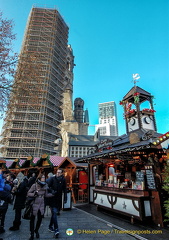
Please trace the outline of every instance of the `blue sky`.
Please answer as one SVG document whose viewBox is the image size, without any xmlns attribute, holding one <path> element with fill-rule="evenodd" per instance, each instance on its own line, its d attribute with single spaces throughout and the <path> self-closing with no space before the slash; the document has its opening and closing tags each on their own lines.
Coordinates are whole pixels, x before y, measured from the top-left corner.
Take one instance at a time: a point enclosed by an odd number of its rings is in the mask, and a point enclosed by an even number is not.
<svg viewBox="0 0 169 240">
<path fill-rule="evenodd" d="M 75 58 L 74 79 L 74 98 L 81 97 L 85 102 L 85 106 L 89 111 L 90 126 L 98 123 L 98 104 L 104 102 L 115 101 L 117 105 L 118 122 L 119 132 L 120 135 L 126 133 L 125 124 L 123 117 L 123 109 L 118 103 L 128 91 L 133 87 L 132 76 L 133 73 L 139 73 L 141 77 L 137 85 L 149 92 L 156 98 L 154 100 L 156 113 L 155 113 L 158 132 L 163 133 L 169 131 L 169 102 L 168 98 L 169 92 L 169 0 L 104 0 L 38 0 L 0 0 L 0 7 L 5 17 L 9 19 L 13 19 L 15 24 L 14 31 L 17 35 L 17 39 L 14 43 L 14 51 L 19 52 L 22 43 L 24 31 L 29 13 L 33 5 L 40 7 L 56 7 L 69 27 L 69 43 L 72 46 Z M 94 126 L 89 127 L 89 134 L 93 134 Z"/>
</svg>

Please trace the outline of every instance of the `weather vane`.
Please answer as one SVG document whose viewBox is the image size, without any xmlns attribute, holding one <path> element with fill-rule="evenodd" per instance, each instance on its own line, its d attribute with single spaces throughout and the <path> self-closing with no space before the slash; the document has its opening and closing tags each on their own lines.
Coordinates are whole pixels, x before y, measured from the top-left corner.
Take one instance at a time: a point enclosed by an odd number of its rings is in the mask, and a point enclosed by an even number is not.
<svg viewBox="0 0 169 240">
<path fill-rule="evenodd" d="M 134 84 L 135 87 L 136 83 L 136 81 L 137 83 L 139 78 L 140 80 L 140 75 L 137 73 L 132 75 L 133 80 L 132 80 Z"/>
</svg>

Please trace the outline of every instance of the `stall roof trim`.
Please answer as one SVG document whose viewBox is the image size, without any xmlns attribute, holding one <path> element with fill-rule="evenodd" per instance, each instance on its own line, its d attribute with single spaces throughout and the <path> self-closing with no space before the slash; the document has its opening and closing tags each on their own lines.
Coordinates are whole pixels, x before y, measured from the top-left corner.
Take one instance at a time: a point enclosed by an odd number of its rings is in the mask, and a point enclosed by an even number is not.
<svg viewBox="0 0 169 240">
<path fill-rule="evenodd" d="M 88 160 L 96 158 L 96 159 L 99 158 L 114 155 L 131 151 L 137 151 L 142 149 L 146 149 L 151 147 L 155 147 L 152 144 L 153 139 L 161 135 L 161 134 L 154 132 L 153 132 L 151 137 L 146 140 L 142 140 L 139 142 L 131 144 L 129 142 L 129 134 L 127 135 L 125 134 L 116 139 L 113 143 L 111 149 L 102 151 L 100 152 L 93 153 L 89 155 L 77 159 L 76 162 L 88 162 Z M 137 130 L 135 131 L 141 139 L 144 135 L 149 132 L 143 129 L 139 130 Z"/>
<path fill-rule="evenodd" d="M 146 96 L 149 96 L 150 98 L 151 94 L 150 93 L 141 88 L 137 86 L 133 86 L 135 87 L 132 87 L 128 93 L 123 97 L 123 101 L 124 100 L 128 98 L 134 94 L 136 92 L 137 92 Z"/>
<path fill-rule="evenodd" d="M 85 162 L 91 159 L 98 158 L 100 158 L 108 156 L 115 155 L 121 153 L 129 152 L 130 151 L 134 151 L 150 148 L 151 146 L 151 140 L 146 140 L 148 141 L 144 141 L 133 144 L 126 144 L 122 146 L 118 147 L 115 147 L 109 150 L 104 151 L 91 154 L 92 155 L 84 156 L 83 158 L 79 158 L 76 160 L 74 161 L 79 162 Z"/>
</svg>

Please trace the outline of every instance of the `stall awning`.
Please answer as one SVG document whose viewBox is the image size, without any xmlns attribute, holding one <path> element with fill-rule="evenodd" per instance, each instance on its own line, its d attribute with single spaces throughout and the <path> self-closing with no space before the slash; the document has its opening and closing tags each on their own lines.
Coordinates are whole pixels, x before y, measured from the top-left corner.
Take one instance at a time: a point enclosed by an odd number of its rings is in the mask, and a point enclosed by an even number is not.
<svg viewBox="0 0 169 240">
<path fill-rule="evenodd" d="M 113 149 L 102 151 L 104 152 L 99 152 L 91 154 L 92 155 L 85 156 L 74 161 L 77 162 L 89 162 L 94 159 L 104 158 L 109 157 L 113 155 L 121 154 L 133 151 L 137 151 L 145 149 L 151 148 L 151 139 L 150 139 L 146 141 L 142 141 L 134 144 L 127 144 L 116 147 L 111 148 Z"/>
</svg>

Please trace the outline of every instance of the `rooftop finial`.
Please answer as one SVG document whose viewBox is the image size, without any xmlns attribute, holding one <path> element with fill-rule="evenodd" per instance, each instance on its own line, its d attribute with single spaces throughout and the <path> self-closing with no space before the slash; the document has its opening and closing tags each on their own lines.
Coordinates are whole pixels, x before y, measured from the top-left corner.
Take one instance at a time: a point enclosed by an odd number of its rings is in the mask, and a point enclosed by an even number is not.
<svg viewBox="0 0 169 240">
<path fill-rule="evenodd" d="M 132 75 L 133 79 L 132 82 L 133 80 L 134 86 L 136 86 L 136 81 L 137 83 L 139 78 L 140 80 L 140 75 L 137 73 Z"/>
</svg>

